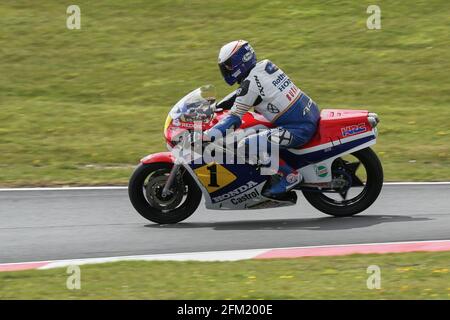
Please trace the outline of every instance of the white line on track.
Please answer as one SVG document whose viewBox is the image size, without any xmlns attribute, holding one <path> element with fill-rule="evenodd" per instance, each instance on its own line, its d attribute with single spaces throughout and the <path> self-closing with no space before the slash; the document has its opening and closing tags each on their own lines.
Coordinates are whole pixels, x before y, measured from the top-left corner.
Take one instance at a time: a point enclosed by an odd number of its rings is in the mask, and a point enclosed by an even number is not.
<svg viewBox="0 0 450 320">
<path fill-rule="evenodd" d="M 383 247 L 391 245 L 406 245 L 411 244 L 417 247 L 413 250 L 406 250 L 403 252 L 424 251 L 447 251 L 450 240 L 426 240 L 424 241 L 413 241 L 391 242 L 350 244 L 295 247 L 274 248 L 260 249 L 228 250 L 222 251 L 197 252 L 177 253 L 160 254 L 125 256 L 69 259 L 67 260 L 41 261 L 12 263 L 6 263 L 0 264 L 0 271 L 7 271 L 22 270 L 21 266 L 32 265 L 27 269 L 49 269 L 74 265 L 94 264 L 123 261 L 234 261 L 257 258 L 260 255 L 271 251 L 275 251 L 295 249 L 307 249 L 311 250 L 325 248 L 343 248 L 347 247 L 355 249 L 370 246 L 376 247 L 378 246 Z M 436 244 L 442 248 L 438 250 L 431 248 L 426 248 L 427 244 Z M 394 250 L 391 252 L 402 252 L 402 250 Z M 328 254 L 332 256 L 336 254 Z"/>
<path fill-rule="evenodd" d="M 17 191 L 67 191 L 90 190 L 126 190 L 128 186 L 87 186 L 83 187 L 42 187 L 20 188 L 0 188 L 0 192 Z M 446 181 L 444 182 L 388 182 L 384 183 L 385 186 L 394 185 L 392 186 L 400 185 L 404 186 L 437 185 L 450 185 L 450 181 Z"/>
</svg>

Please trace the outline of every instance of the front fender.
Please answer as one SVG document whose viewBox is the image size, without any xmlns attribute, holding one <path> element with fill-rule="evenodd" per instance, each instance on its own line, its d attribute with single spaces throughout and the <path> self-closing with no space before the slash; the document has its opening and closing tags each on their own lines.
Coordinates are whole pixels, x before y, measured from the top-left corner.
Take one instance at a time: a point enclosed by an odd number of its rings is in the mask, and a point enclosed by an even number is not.
<svg viewBox="0 0 450 320">
<path fill-rule="evenodd" d="M 140 160 L 141 163 L 146 164 L 161 162 L 164 163 L 173 163 L 175 162 L 175 158 L 171 152 L 167 151 L 165 152 L 161 152 L 153 154 L 148 155 Z"/>
</svg>

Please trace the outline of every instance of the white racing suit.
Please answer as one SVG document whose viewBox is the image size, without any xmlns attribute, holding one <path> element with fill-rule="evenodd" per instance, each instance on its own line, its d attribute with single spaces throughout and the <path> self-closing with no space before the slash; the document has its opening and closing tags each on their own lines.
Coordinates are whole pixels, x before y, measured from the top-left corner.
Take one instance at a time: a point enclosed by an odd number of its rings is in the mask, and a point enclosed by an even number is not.
<svg viewBox="0 0 450 320">
<path fill-rule="evenodd" d="M 232 109 L 227 117 L 212 128 L 220 131 L 224 136 L 227 129 L 240 127 L 242 116 L 252 107 L 278 128 L 262 130 L 255 134 L 246 137 L 242 143 L 249 145 L 263 139 L 267 142 L 267 150 L 271 149 L 270 145 L 275 144 L 282 148 L 294 148 L 299 147 L 307 143 L 315 133 L 320 115 L 319 110 L 314 101 L 310 98 L 295 85 L 286 74 L 269 60 L 262 60 L 251 70 L 245 79 L 241 81 L 240 86 L 237 90 L 229 95 L 218 104 L 217 108 Z M 298 183 L 300 178 L 297 172 L 280 159 L 280 167 L 279 174 L 284 178 L 279 185 L 271 188 L 269 194 L 282 194 Z M 292 178 L 293 174 L 297 175 L 297 180 Z"/>
</svg>

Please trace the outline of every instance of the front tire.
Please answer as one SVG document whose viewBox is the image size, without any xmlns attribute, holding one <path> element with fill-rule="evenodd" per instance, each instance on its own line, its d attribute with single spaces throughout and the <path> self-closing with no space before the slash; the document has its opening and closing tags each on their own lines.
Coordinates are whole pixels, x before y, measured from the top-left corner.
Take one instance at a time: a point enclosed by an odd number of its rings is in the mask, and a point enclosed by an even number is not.
<svg viewBox="0 0 450 320">
<path fill-rule="evenodd" d="M 202 194 L 192 177 L 186 172 L 183 173 L 179 180 L 174 181 L 173 193 L 169 199 L 161 198 L 160 194 L 173 164 L 169 163 L 153 163 L 149 164 L 140 164 L 135 170 L 129 181 L 128 191 L 130 200 L 133 206 L 141 216 L 150 221 L 160 224 L 173 224 L 185 220 L 195 212 L 201 200 Z"/>
<path fill-rule="evenodd" d="M 345 217 L 355 215 L 365 210 L 372 205 L 379 195 L 381 191 L 383 183 L 383 168 L 375 152 L 371 148 L 366 148 L 350 154 L 358 159 L 360 163 L 364 166 L 366 173 L 366 183 L 358 181 L 363 188 L 362 192 L 352 199 L 346 201 L 345 197 L 340 201 L 328 197 L 325 192 L 309 191 L 303 191 L 303 195 L 312 206 L 324 213 L 338 217 Z M 346 163 L 340 157 L 334 161 L 332 168 L 333 172 L 333 177 L 339 174 L 346 175 L 345 168 Z M 346 197 L 348 189 L 340 193 L 345 192 Z M 348 163 L 347 164 L 350 168 L 352 164 Z M 346 176 L 351 176 L 348 172 Z M 353 185 L 356 183 L 353 180 Z M 349 189 L 353 187 L 351 185 Z"/>
</svg>

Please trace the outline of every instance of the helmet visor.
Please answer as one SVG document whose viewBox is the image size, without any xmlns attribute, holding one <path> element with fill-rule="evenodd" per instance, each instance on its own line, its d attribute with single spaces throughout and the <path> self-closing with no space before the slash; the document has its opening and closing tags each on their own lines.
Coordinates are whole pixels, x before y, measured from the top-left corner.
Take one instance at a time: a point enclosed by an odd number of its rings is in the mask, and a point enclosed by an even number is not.
<svg viewBox="0 0 450 320">
<path fill-rule="evenodd" d="M 231 58 L 230 58 L 225 61 L 221 63 L 219 63 L 219 67 L 223 77 L 226 78 L 230 77 L 233 71 L 232 60 Z"/>
</svg>

